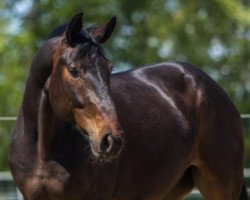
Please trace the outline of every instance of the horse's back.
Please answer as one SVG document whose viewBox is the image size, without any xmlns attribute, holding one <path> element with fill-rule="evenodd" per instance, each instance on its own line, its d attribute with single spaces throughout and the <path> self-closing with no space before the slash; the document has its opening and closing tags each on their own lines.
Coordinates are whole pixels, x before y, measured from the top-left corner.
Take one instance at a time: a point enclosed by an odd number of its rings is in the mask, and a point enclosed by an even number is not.
<svg viewBox="0 0 250 200">
<path fill-rule="evenodd" d="M 168 179 L 160 183 L 166 186 L 166 191 L 174 185 L 178 185 L 178 181 L 183 177 L 187 169 L 191 169 L 194 183 L 195 181 L 202 191 L 203 185 L 213 184 L 213 181 L 207 181 L 207 179 L 215 180 L 220 177 L 223 181 L 219 184 L 230 183 L 233 188 L 232 179 L 238 184 L 242 178 L 242 169 L 243 143 L 240 116 L 230 99 L 223 90 L 210 78 L 202 71 L 188 64 L 182 63 L 169 62 L 147 66 L 126 72 L 113 75 L 111 79 L 111 91 L 112 97 L 115 103 L 120 122 L 124 129 L 127 141 L 121 160 L 126 159 L 129 154 L 133 154 L 137 159 L 134 160 L 135 166 L 141 167 L 143 173 L 135 173 L 136 180 L 144 180 L 145 188 L 150 184 L 141 176 L 150 177 L 150 171 L 162 171 L 157 168 L 165 168 L 166 171 L 160 174 L 155 173 L 149 181 L 154 182 L 156 178 Z M 225 166 L 232 166 L 231 170 L 225 170 Z M 173 171 L 177 171 L 176 176 L 171 176 Z M 147 168 L 139 163 L 147 163 Z M 169 160 L 171 160 L 171 165 L 168 164 Z"/>
<path fill-rule="evenodd" d="M 243 142 L 241 119 L 237 110 L 231 100 L 221 87 L 201 70 L 189 64 L 178 62 L 169 62 L 165 63 L 150 65 L 134 70 L 114 75 L 111 81 L 111 91 L 114 100 L 117 105 L 117 109 L 122 121 L 124 121 L 123 118 L 129 117 L 128 123 L 131 123 L 133 117 L 137 117 L 149 122 L 143 125 L 151 129 L 152 124 L 159 122 L 173 123 L 174 128 L 178 128 L 183 132 L 180 137 L 189 138 L 188 140 L 192 144 L 197 143 L 197 140 L 206 144 L 213 142 L 224 148 L 222 149 L 238 152 L 242 151 L 243 146 Z M 128 112 L 122 112 L 123 107 L 127 110 Z"/>
<path fill-rule="evenodd" d="M 226 128 L 237 126 L 236 131 L 240 137 L 243 131 L 237 127 L 241 127 L 241 120 L 238 112 L 231 100 L 221 87 L 201 70 L 189 64 L 178 62 L 167 62 L 158 64 L 150 65 L 137 69 L 122 73 L 114 74 L 111 79 L 111 92 L 114 100 L 117 105 L 117 109 L 124 106 L 126 109 L 130 108 L 129 117 L 133 114 L 135 110 L 140 110 L 142 117 L 145 113 L 150 114 L 147 110 L 161 112 L 161 109 L 166 109 L 164 116 L 168 116 L 169 115 L 179 122 L 176 126 L 180 126 L 185 130 L 199 131 L 197 125 L 200 124 L 203 118 L 210 119 L 216 119 L 216 121 Z M 124 114 L 120 112 L 122 118 Z M 215 128 L 220 128 L 216 126 Z"/>
</svg>

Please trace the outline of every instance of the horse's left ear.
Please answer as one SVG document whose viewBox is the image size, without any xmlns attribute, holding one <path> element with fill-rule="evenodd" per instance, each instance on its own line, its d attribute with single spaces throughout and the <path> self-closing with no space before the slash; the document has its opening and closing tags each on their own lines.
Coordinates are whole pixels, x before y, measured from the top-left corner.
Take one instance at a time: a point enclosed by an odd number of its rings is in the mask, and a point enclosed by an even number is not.
<svg viewBox="0 0 250 200">
<path fill-rule="evenodd" d="M 115 16 L 110 19 L 110 20 L 106 25 L 95 28 L 94 27 L 91 31 L 90 29 L 90 35 L 97 41 L 101 43 L 103 43 L 107 41 L 113 32 L 115 28 L 116 24 L 116 18 Z"/>
<path fill-rule="evenodd" d="M 82 23 L 82 18 L 83 14 L 82 12 L 77 14 L 72 18 L 72 19 L 69 24 L 66 32 L 66 37 L 67 41 L 70 46 L 74 46 L 74 45 L 77 40 L 78 35 L 81 31 L 83 26 Z"/>
</svg>

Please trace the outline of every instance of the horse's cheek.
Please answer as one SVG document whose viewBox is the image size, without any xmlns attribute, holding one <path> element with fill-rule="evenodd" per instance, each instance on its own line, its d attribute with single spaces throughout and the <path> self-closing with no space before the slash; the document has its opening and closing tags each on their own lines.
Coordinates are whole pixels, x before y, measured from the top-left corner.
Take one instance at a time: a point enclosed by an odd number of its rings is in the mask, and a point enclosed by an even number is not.
<svg viewBox="0 0 250 200">
<path fill-rule="evenodd" d="M 65 92 L 63 88 L 58 88 L 53 91 L 52 89 L 49 96 L 50 98 L 50 100 L 51 106 L 56 115 L 61 118 L 65 120 L 66 119 L 67 119 L 71 116 L 73 108 L 72 103 L 69 98 L 68 95 L 65 95 Z"/>
</svg>

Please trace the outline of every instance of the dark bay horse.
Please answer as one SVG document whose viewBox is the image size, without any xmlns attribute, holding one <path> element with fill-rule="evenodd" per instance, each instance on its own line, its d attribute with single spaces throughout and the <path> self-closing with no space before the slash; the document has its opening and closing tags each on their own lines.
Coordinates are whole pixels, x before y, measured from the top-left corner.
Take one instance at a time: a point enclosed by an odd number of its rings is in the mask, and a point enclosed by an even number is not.
<svg viewBox="0 0 250 200">
<path fill-rule="evenodd" d="M 243 182 L 243 135 L 240 115 L 226 93 L 210 78 L 202 71 L 188 64 L 179 62 L 171 62 L 149 65 L 133 70 L 111 75 L 112 65 L 104 55 L 101 45 L 109 38 L 115 27 L 116 19 L 112 18 L 105 26 L 82 27 L 82 13 L 74 16 L 70 23 L 60 26 L 51 33 L 48 39 L 35 56 L 32 63 L 27 81 L 22 103 L 13 135 L 9 159 L 10 168 L 16 184 L 22 193 L 25 200 L 181 200 L 196 186 L 206 200 L 233 200 L 244 199 L 241 194 Z"/>
</svg>

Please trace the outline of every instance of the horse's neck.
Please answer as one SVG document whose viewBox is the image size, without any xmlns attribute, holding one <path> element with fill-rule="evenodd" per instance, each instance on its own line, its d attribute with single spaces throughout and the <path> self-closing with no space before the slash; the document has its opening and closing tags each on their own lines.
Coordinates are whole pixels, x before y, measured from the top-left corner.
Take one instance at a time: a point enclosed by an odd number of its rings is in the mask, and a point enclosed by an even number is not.
<svg viewBox="0 0 250 200">
<path fill-rule="evenodd" d="M 51 107 L 48 96 L 43 92 L 42 91 L 41 98 L 38 113 L 38 154 L 41 159 L 49 159 L 50 153 L 52 149 L 52 143 L 51 145 L 54 135 L 55 131 L 55 125 L 56 117 Z"/>
<path fill-rule="evenodd" d="M 52 42 L 46 42 L 40 49 L 34 57 L 30 68 L 29 75 L 27 80 L 23 99 L 22 108 L 21 110 L 24 122 L 24 130 L 25 138 L 28 138 L 28 140 L 37 141 L 38 137 L 37 131 L 38 111 L 39 106 L 42 93 L 44 86 L 51 72 L 51 62 L 53 53 Z"/>
</svg>

